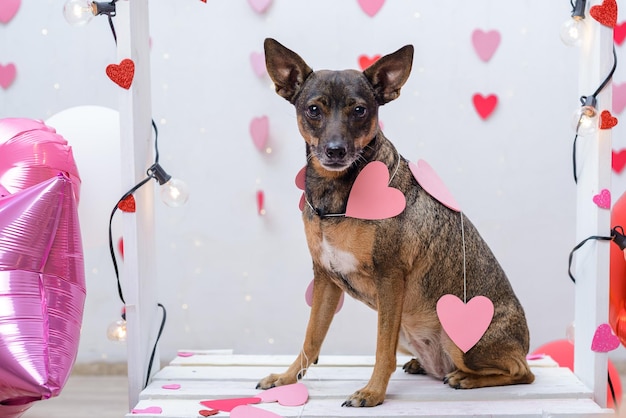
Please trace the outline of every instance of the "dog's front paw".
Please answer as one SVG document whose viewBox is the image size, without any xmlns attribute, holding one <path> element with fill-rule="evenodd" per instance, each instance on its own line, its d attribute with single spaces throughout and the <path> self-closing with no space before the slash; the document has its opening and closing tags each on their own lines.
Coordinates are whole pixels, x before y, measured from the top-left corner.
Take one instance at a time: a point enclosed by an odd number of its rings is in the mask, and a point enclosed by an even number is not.
<svg viewBox="0 0 626 418">
<path fill-rule="evenodd" d="M 383 403 L 385 397 L 385 393 L 381 393 L 364 388 L 357 391 L 345 400 L 346 401 L 341 405 L 347 407 L 371 407 L 379 405 Z"/>
<path fill-rule="evenodd" d="M 426 374 L 426 372 L 421 365 L 417 359 L 414 358 L 409 361 L 403 365 L 403 369 L 406 373 L 411 374 Z"/>
<path fill-rule="evenodd" d="M 271 374 L 257 383 L 256 389 L 269 389 L 277 386 L 281 386 L 295 383 L 297 382 L 296 378 L 291 377 L 286 374 Z"/>
<path fill-rule="evenodd" d="M 478 387 L 482 386 L 475 381 L 481 377 L 464 372 L 460 370 L 455 370 L 444 377 L 444 383 L 455 389 L 468 389 Z"/>
</svg>

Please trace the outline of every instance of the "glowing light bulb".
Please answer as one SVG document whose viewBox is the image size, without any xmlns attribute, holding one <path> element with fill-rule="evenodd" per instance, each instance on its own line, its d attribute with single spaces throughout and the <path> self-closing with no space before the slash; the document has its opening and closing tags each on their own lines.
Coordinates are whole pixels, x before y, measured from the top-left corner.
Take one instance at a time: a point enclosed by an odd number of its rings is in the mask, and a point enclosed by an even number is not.
<svg viewBox="0 0 626 418">
<path fill-rule="evenodd" d="M 95 4 L 89 0 L 68 0 L 64 6 L 63 12 L 66 20 L 72 25 L 81 26 L 85 25 L 96 15 L 97 11 Z"/>
<path fill-rule="evenodd" d="M 574 129 L 579 136 L 585 136 L 594 134 L 598 128 L 598 115 L 595 107 L 591 106 L 583 106 L 576 110 L 572 121 Z"/>
<path fill-rule="evenodd" d="M 179 179 L 175 178 L 170 178 L 167 182 L 161 185 L 160 195 L 163 202 L 171 207 L 179 207 L 183 205 L 187 202 L 189 196 L 189 192 L 187 184 L 183 181 Z"/>
<path fill-rule="evenodd" d="M 574 17 L 569 19 L 561 26 L 560 35 L 561 39 L 565 45 L 570 46 L 579 46 L 581 45 L 587 31 L 587 25 L 585 19 L 578 17 Z"/>
<path fill-rule="evenodd" d="M 107 330 L 107 338 L 112 341 L 122 342 L 126 341 L 127 335 L 126 322 L 123 318 L 110 324 Z"/>
</svg>

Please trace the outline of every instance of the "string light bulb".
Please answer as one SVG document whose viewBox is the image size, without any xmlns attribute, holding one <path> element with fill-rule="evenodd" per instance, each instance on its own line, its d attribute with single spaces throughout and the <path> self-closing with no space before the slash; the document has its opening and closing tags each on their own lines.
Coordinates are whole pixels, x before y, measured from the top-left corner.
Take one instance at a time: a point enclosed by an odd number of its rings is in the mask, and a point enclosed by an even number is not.
<svg viewBox="0 0 626 418">
<path fill-rule="evenodd" d="M 120 319 L 108 325 L 107 332 L 107 338 L 112 341 L 119 342 L 125 342 L 127 338 L 126 320 Z"/>
<path fill-rule="evenodd" d="M 85 25 L 95 16 L 100 15 L 115 16 L 116 12 L 115 5 L 115 0 L 108 2 L 97 2 L 89 0 L 68 0 L 64 5 L 63 11 L 65 19 L 71 24 L 77 26 L 81 26 Z"/>
<path fill-rule="evenodd" d="M 174 178 L 170 175 L 157 163 L 156 163 L 148 169 L 148 176 L 155 178 L 161 187 L 160 194 L 162 201 L 167 205 L 171 207 L 179 207 L 183 205 L 187 202 L 189 195 L 189 190 L 187 184 L 180 179 Z"/>
<path fill-rule="evenodd" d="M 568 46 L 577 46 L 581 45 L 587 31 L 587 25 L 585 17 L 586 0 L 576 0 L 572 13 L 571 18 L 564 22 L 561 28 L 560 33 L 561 41 Z"/>
<path fill-rule="evenodd" d="M 575 111 L 573 119 L 573 127 L 578 136 L 583 136 L 592 135 L 597 131 L 599 122 L 596 107 L 597 99 L 593 96 L 589 96 L 581 98 L 582 106 Z"/>
</svg>

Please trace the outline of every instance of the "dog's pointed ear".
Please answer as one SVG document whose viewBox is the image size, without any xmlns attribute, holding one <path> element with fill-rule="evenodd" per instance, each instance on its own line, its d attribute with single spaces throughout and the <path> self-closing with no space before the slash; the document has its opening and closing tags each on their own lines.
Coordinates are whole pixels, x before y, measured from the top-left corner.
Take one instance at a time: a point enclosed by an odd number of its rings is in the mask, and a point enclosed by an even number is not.
<svg viewBox="0 0 626 418">
<path fill-rule="evenodd" d="M 293 103 L 294 98 L 306 79 L 313 71 L 300 56 L 273 39 L 267 38 L 264 42 L 265 56 L 267 72 L 274 83 L 276 91 L 282 97 Z"/>
<path fill-rule="evenodd" d="M 363 72 L 366 77 L 374 88 L 379 105 L 382 105 L 397 98 L 400 94 L 400 90 L 409 77 L 412 65 L 414 49 L 412 45 L 406 45 L 395 52 L 382 57 L 369 67 Z"/>
</svg>

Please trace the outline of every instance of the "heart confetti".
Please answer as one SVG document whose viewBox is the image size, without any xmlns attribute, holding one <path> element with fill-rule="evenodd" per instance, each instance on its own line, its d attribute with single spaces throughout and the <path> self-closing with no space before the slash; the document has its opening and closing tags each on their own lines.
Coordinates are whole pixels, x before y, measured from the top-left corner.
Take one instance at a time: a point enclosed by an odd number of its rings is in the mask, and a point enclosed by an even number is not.
<svg viewBox="0 0 626 418">
<path fill-rule="evenodd" d="M 438 175 L 426 161 L 419 159 L 416 165 L 410 161 L 409 167 L 415 178 L 423 189 L 434 198 L 447 207 L 455 211 L 460 211 L 459 205 L 453 196 Z"/>
<path fill-rule="evenodd" d="M 133 414 L 161 414 L 162 412 L 162 408 L 157 406 L 150 406 L 152 407 L 142 408 L 136 408 L 131 410 L 132 415 Z"/>
<path fill-rule="evenodd" d="M 272 4 L 272 0 L 248 0 L 248 2 L 251 7 L 255 12 L 260 14 L 265 12 L 270 6 Z"/>
<path fill-rule="evenodd" d="M 374 63 L 379 59 L 380 59 L 381 55 L 375 55 L 371 57 L 369 57 L 366 55 L 360 55 L 358 59 L 359 66 L 363 71 Z"/>
<path fill-rule="evenodd" d="M 358 3 L 361 8 L 368 16 L 372 17 L 376 15 L 385 3 L 385 0 L 358 0 Z"/>
<path fill-rule="evenodd" d="M 5 24 L 12 20 L 16 14 L 21 4 L 21 0 L 2 0 L 0 3 L 0 22 L 5 23 Z"/>
<path fill-rule="evenodd" d="M 119 65 L 115 64 L 109 64 L 106 68 L 106 73 L 109 78 L 114 82 L 124 89 L 128 89 L 131 87 L 134 76 L 135 66 L 134 62 L 130 59 L 123 59 Z"/>
<path fill-rule="evenodd" d="M 617 117 L 612 116 L 611 112 L 607 110 L 605 110 L 601 112 L 600 119 L 600 129 L 610 129 L 617 125 L 618 121 Z"/>
<path fill-rule="evenodd" d="M 266 214 L 266 212 L 264 206 L 264 193 L 262 190 L 258 190 L 256 194 L 257 207 L 257 211 L 258 215 L 262 216 Z"/>
<path fill-rule="evenodd" d="M 283 406 L 300 406 L 305 404 L 308 399 L 308 389 L 304 384 L 300 383 L 279 386 L 266 390 L 256 395 L 261 398 L 262 402 L 277 402 Z"/>
<path fill-rule="evenodd" d="M 308 306 L 312 308 L 313 300 L 313 290 L 314 280 L 312 280 L 307 287 L 306 291 L 305 292 L 305 300 Z M 342 291 L 335 313 L 339 312 L 343 306 L 344 302 L 344 294 Z"/>
<path fill-rule="evenodd" d="M 613 83 L 612 92 L 612 108 L 615 113 L 620 114 L 626 107 L 626 82 L 621 84 Z"/>
<path fill-rule="evenodd" d="M 129 213 L 133 213 L 136 212 L 136 202 L 133 195 L 131 194 L 124 199 L 118 203 L 118 207 L 121 211 Z"/>
<path fill-rule="evenodd" d="M 355 180 L 349 195 L 346 207 L 346 216 L 356 218 L 370 220 L 379 220 L 393 217 L 399 214 L 405 209 L 406 201 L 404 194 L 399 190 L 388 186 L 389 178 L 389 172 L 387 166 L 383 163 L 379 161 L 373 161 L 366 165 L 359 174 Z"/>
<path fill-rule="evenodd" d="M 626 165 L 626 149 L 623 149 L 617 152 L 613 150 L 612 151 L 612 167 L 613 171 L 619 174 L 623 170 Z"/>
<path fill-rule="evenodd" d="M 3 89 L 7 89 L 14 81 L 16 77 L 17 73 L 16 66 L 12 63 L 8 63 L 10 64 L 4 65 L 0 64 L 0 85 Z"/>
<path fill-rule="evenodd" d="M 478 93 L 473 96 L 473 103 L 476 110 L 480 117 L 485 120 L 490 116 L 495 109 L 498 102 L 497 95 L 491 94 L 485 97 Z"/>
<path fill-rule="evenodd" d="M 492 301 L 484 296 L 475 296 L 466 304 L 456 296 L 451 294 L 447 294 L 438 299 L 436 311 L 443 328 L 452 341 L 465 353 L 471 349 L 482 337 L 490 325 L 494 312 L 494 307 Z"/>
<path fill-rule="evenodd" d="M 620 344 L 619 338 L 614 334 L 612 329 L 610 325 L 605 323 L 600 325 L 596 330 L 593 337 L 591 347 L 592 351 L 600 353 L 604 353 L 612 351 L 618 348 Z"/>
<path fill-rule="evenodd" d="M 487 62 L 490 60 L 500 44 L 501 36 L 497 30 L 485 31 L 476 28 L 472 34 L 472 43 L 477 54 L 482 61 Z"/>
<path fill-rule="evenodd" d="M 615 27 L 617 20 L 618 9 L 617 4 L 615 0 L 604 0 L 601 5 L 595 5 L 590 8 L 589 13 L 594 19 L 603 25 L 611 28 Z"/>
<path fill-rule="evenodd" d="M 250 63 L 253 70 L 255 74 L 259 77 L 263 77 L 267 73 L 265 61 L 265 57 L 263 53 L 253 52 L 250 55 Z"/>
<path fill-rule="evenodd" d="M 256 117 L 251 120 L 249 127 L 249 131 L 255 146 L 259 151 L 264 151 L 268 140 L 269 134 L 269 120 L 267 116 L 263 116 L 259 117 Z"/>
<path fill-rule="evenodd" d="M 609 190 L 607 189 L 602 189 L 599 194 L 594 195 L 592 199 L 595 204 L 600 208 L 605 209 L 610 209 L 611 205 L 611 194 Z"/>
<path fill-rule="evenodd" d="M 614 42 L 619 46 L 621 46 L 624 41 L 626 37 L 626 21 L 623 22 L 615 25 L 614 30 Z"/>
<path fill-rule="evenodd" d="M 269 411 L 251 406 L 245 405 L 235 407 L 230 414 L 230 418 L 284 418 L 270 411 Z"/>
<path fill-rule="evenodd" d="M 179 351 L 178 353 L 177 351 L 177 356 L 182 357 L 190 357 L 195 355 L 195 353 L 193 352 Z"/>
<path fill-rule="evenodd" d="M 202 405 L 212 409 L 214 409 L 226 412 L 231 412 L 235 407 L 243 405 L 257 404 L 261 402 L 261 398 L 257 397 L 250 397 L 246 398 L 237 398 L 223 399 L 203 401 L 200 402 Z"/>
<path fill-rule="evenodd" d="M 199 410 L 198 412 L 200 416 L 206 417 L 216 415 L 221 411 L 218 410 Z"/>
</svg>

